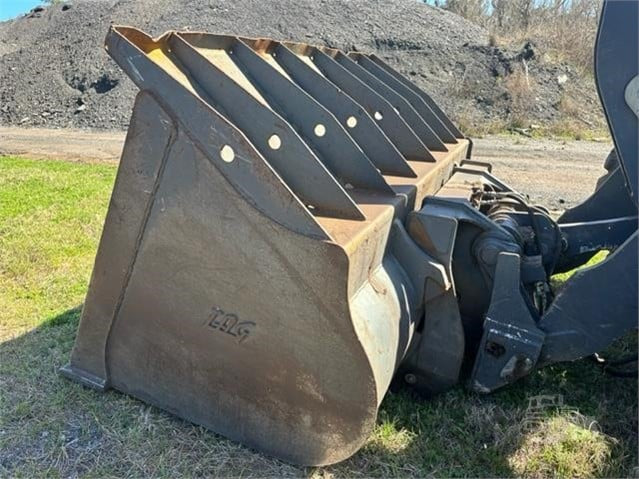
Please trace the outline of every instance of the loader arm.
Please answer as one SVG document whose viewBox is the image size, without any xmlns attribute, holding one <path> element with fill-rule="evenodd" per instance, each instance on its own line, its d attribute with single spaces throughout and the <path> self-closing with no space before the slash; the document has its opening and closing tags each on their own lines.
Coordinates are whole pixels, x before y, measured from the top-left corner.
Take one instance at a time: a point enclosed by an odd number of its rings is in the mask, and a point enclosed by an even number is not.
<svg viewBox="0 0 639 479">
<path fill-rule="evenodd" d="M 332 464 L 350 456 L 364 443 L 375 424 L 378 408 L 393 380 L 429 397 L 463 381 L 479 392 L 491 392 L 544 365 L 592 354 L 637 325 L 637 2 L 604 2 L 596 49 L 597 83 L 616 147 L 591 198 L 556 219 L 493 175 L 490 165 L 471 159 L 472 144 L 427 94 L 378 56 L 270 39 L 171 31 L 155 39 L 132 27 L 111 26 L 106 39 L 106 50 L 142 91 L 137 96 L 70 363 L 61 370 L 65 376 L 99 390 L 118 389 L 263 452 L 300 465 Z M 558 295 L 552 290 L 551 275 L 581 265 L 602 248 L 613 251 L 604 262 L 575 274 Z"/>
<path fill-rule="evenodd" d="M 616 339 L 637 328 L 638 302 L 637 214 L 639 82 L 638 72 L 639 52 L 639 1 L 622 2 L 605 0 L 603 4 L 595 48 L 595 80 L 615 147 L 604 164 L 607 173 L 598 181 L 594 193 L 581 204 L 565 212 L 556 223 L 563 245 L 551 272 L 563 272 L 585 263 L 598 251 L 606 249 L 612 253 L 601 263 L 577 272 L 547 307 L 527 315 L 521 306 L 513 280 L 520 265 L 505 252 L 500 253 L 494 278 L 492 295 L 470 381 L 471 387 L 479 391 L 491 391 L 527 374 L 534 368 L 561 361 L 575 360 L 595 353 L 607 347 Z"/>
<path fill-rule="evenodd" d="M 638 187 L 639 176 L 638 165 L 637 117 L 639 113 L 639 51 L 638 47 L 639 37 L 639 2 L 633 1 L 623 2 L 608 0 L 603 3 L 595 49 L 595 78 L 598 91 L 617 153 L 619 167 L 623 173 L 627 190 L 635 205 L 637 205 L 639 192 Z"/>
</svg>

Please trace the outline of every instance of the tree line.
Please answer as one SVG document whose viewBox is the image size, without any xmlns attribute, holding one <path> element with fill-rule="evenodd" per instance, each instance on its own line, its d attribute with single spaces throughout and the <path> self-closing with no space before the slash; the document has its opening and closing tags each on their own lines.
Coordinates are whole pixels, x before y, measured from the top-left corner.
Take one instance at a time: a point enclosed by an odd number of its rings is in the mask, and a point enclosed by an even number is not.
<svg viewBox="0 0 639 479">
<path fill-rule="evenodd" d="M 530 40 L 545 54 L 559 60 L 567 61 L 583 71 L 592 72 L 593 49 L 596 36 L 598 18 L 602 4 L 602 0 L 432 0 L 435 5 L 458 14 L 467 19 L 490 30 L 490 40 L 492 44 L 519 42 Z"/>
</svg>

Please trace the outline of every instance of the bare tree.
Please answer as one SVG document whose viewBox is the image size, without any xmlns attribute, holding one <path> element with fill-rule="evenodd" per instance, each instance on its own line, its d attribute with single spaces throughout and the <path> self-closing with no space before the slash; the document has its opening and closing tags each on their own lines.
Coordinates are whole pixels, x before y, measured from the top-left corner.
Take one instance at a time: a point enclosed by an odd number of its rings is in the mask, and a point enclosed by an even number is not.
<svg viewBox="0 0 639 479">
<path fill-rule="evenodd" d="M 601 8 L 602 0 L 438 0 L 438 4 L 447 9 L 489 29 L 492 45 L 496 37 L 505 44 L 520 44 L 532 40 L 535 45 L 551 57 L 569 61 L 581 70 L 592 71 L 592 51 L 596 33 L 598 16 Z"/>
<path fill-rule="evenodd" d="M 496 24 L 497 28 L 501 29 L 504 25 L 504 20 L 506 15 L 506 11 L 508 7 L 508 3 L 507 0 L 491 0 L 492 17 Z"/>
<path fill-rule="evenodd" d="M 487 15 L 487 0 L 446 0 L 443 8 L 451 11 L 465 18 L 478 23 L 482 23 Z"/>
</svg>

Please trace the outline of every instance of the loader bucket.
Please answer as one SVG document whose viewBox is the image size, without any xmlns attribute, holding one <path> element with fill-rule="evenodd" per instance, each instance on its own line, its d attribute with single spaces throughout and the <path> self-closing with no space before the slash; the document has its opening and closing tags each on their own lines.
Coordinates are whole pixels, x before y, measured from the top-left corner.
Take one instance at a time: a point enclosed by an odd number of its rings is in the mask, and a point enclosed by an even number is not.
<svg viewBox="0 0 639 479">
<path fill-rule="evenodd" d="M 111 27 L 105 48 L 141 89 L 136 100 L 72 356 L 63 374 L 92 387 L 118 389 L 264 452 L 298 464 L 319 465 L 337 462 L 356 452 L 375 424 L 377 409 L 411 340 L 423 289 L 413 287 L 398 260 L 387 247 L 392 224 L 420 205 L 425 196 L 437 192 L 467 154 L 470 145 L 428 96 L 377 58 L 296 44 L 207 34 L 170 32 L 154 40 L 135 28 Z"/>
<path fill-rule="evenodd" d="M 169 32 L 155 40 L 133 27 L 111 27 L 105 43 L 109 53 L 139 88 L 70 363 L 62 373 L 97 390 L 118 389 L 265 453 L 301 465 L 326 465 L 349 457 L 364 443 L 374 425 L 379 406 L 392 381 L 428 397 L 464 382 L 475 391 L 487 393 L 514 382 L 539 366 L 589 356 L 637 326 L 637 222 L 636 181 L 627 174 L 637 169 L 636 67 L 620 60 L 620 68 L 598 68 L 596 77 L 616 147 L 592 197 L 556 219 L 493 175 L 490 165 L 470 159 L 471 145 L 429 96 L 376 56 L 298 43 L 186 32 Z M 609 61 L 618 44 L 627 58 L 639 58 L 628 46 L 637 35 L 637 2 L 604 2 L 597 50 Z M 612 251 L 604 262 L 575 274 L 560 292 L 553 291 L 551 275 L 581 265 L 602 248 Z"/>
</svg>

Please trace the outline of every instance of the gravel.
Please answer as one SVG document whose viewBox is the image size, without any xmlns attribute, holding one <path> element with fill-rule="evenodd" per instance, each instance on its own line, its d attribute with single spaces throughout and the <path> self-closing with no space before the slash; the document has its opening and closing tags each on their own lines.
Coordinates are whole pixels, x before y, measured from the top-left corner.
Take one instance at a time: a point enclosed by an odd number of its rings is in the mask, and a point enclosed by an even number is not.
<svg viewBox="0 0 639 479">
<path fill-rule="evenodd" d="M 0 23 L 0 123 L 6 125 L 114 129 L 126 129 L 137 89 L 103 50 L 103 40 L 110 23 L 135 26 L 157 36 L 169 30 L 195 30 L 251 36 L 264 36 L 376 53 L 432 95 L 455 120 L 473 125 L 525 117 L 529 123 L 547 124 L 568 115 L 578 118 L 589 126 L 600 126 L 602 121 L 592 80 L 582 79 L 570 66 L 545 60 L 532 44 L 518 49 L 490 47 L 487 31 L 454 14 L 416 1 L 404 0 L 271 0 L 191 0 L 180 2 L 173 0 L 77 0 L 37 9 L 18 19 Z M 524 60 L 528 68 L 531 89 L 522 95 L 509 86 L 509 74 L 524 67 Z"/>
</svg>

